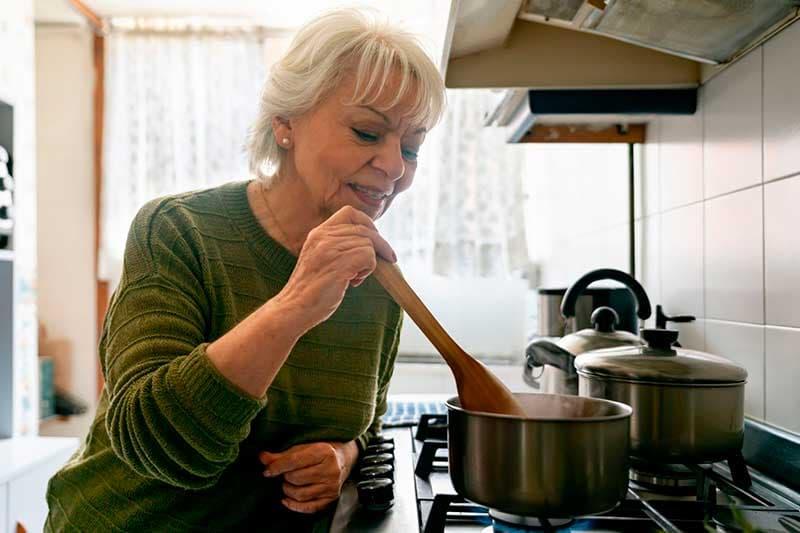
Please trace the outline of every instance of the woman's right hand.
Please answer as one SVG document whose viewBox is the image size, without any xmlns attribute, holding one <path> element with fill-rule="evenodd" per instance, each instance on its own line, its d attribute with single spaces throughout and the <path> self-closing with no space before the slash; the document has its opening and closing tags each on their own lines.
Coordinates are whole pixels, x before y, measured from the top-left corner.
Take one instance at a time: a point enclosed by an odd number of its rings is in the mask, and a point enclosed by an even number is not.
<svg viewBox="0 0 800 533">
<path fill-rule="evenodd" d="M 274 300 L 298 317 L 306 331 L 329 318 L 339 306 L 348 287 L 360 285 L 376 268 L 376 254 L 389 261 L 396 262 L 396 256 L 390 245 L 379 234 L 371 218 L 364 213 L 350 206 L 345 206 L 309 233 L 304 243 L 294 270 L 288 282 Z"/>
</svg>

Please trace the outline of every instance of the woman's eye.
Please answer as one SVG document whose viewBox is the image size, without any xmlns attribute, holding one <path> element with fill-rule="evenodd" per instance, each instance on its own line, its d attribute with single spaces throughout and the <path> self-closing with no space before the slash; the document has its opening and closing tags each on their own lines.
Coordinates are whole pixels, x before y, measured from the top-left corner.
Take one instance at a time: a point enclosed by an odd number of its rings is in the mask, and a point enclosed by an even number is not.
<svg viewBox="0 0 800 533">
<path fill-rule="evenodd" d="M 417 161 L 418 156 L 418 152 L 411 150 L 407 149 L 403 149 L 402 152 L 405 159 L 412 162 Z"/>
<path fill-rule="evenodd" d="M 378 142 L 380 139 L 379 135 L 355 128 L 351 128 L 355 135 L 361 140 L 365 142 L 372 143 Z M 418 153 L 416 150 L 408 149 L 402 149 L 402 155 L 405 160 L 412 162 L 417 161 Z"/>
<path fill-rule="evenodd" d="M 353 131 L 361 140 L 369 142 L 374 142 L 378 140 L 378 136 L 374 134 L 361 130 L 353 128 Z"/>
</svg>

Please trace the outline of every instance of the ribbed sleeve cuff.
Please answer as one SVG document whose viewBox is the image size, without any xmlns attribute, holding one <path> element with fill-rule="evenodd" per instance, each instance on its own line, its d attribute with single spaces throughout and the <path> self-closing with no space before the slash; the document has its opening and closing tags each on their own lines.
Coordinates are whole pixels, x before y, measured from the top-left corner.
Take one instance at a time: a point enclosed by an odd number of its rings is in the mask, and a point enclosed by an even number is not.
<svg viewBox="0 0 800 533">
<path fill-rule="evenodd" d="M 185 408 L 194 414 L 203 423 L 218 429 L 222 426 L 234 432 L 250 422 L 267 403 L 266 397 L 257 398 L 241 390 L 220 373 L 209 359 L 206 350 L 208 343 L 204 343 L 197 346 L 188 356 L 177 373 L 175 385 L 178 397 L 186 404 Z"/>
<path fill-rule="evenodd" d="M 369 441 L 372 436 L 368 433 L 364 433 L 356 438 L 356 442 L 359 453 L 360 457 L 365 451 Z"/>
</svg>

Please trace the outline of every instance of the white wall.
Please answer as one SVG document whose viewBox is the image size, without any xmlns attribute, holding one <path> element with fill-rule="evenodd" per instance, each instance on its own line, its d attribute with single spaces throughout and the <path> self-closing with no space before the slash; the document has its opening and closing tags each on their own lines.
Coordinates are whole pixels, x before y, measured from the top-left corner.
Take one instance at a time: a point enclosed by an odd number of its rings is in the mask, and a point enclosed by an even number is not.
<svg viewBox="0 0 800 533">
<path fill-rule="evenodd" d="M 540 286 L 567 287 L 580 276 L 593 269 L 608 267 L 627 271 L 629 265 L 628 180 L 627 145 L 547 144 L 528 145 L 524 185 L 527 198 L 525 206 L 526 228 L 531 259 L 541 265 Z M 407 271 L 406 276 L 435 315 L 459 344 L 469 353 L 483 357 L 495 355 L 503 356 L 507 364 L 490 367 L 512 390 L 532 392 L 521 378 L 525 347 L 532 332 L 530 316 L 535 315 L 536 297 L 531 298 L 527 280 L 473 280 L 418 277 Z M 396 367 L 389 393 L 455 392 L 453 379 L 445 365 L 400 363 Z M 407 317 L 401 336 L 400 354 L 438 354 Z"/>
<path fill-rule="evenodd" d="M 390 383 L 389 395 L 404 394 L 434 395 L 443 394 L 450 396 L 457 394 L 454 378 L 447 365 L 432 363 L 400 363 L 395 366 L 393 377 Z M 517 364 L 488 364 L 488 368 L 513 392 L 536 392 L 524 382 L 522 375 L 523 365 L 521 361 Z"/>
<path fill-rule="evenodd" d="M 525 327 L 525 296 L 528 283 L 519 279 L 465 278 L 448 278 L 427 273 L 418 273 L 412 270 L 405 270 L 404 275 L 409 283 L 438 320 L 459 345 L 471 354 L 482 358 L 501 357 L 507 360 L 513 358 L 521 362 L 524 354 L 526 336 Z M 399 355 L 428 355 L 438 357 L 438 352 L 406 314 L 401 332 Z"/>
<path fill-rule="evenodd" d="M 796 23 L 702 87 L 700 111 L 693 117 L 664 118 L 649 127 L 637 225 L 644 284 L 670 314 L 695 314 L 701 320 L 681 328 L 685 345 L 732 358 L 747 368 L 746 413 L 800 433 L 800 277 L 800 54 L 800 24 Z"/>
<path fill-rule="evenodd" d="M 94 275 L 94 241 L 93 90 L 94 84 L 92 34 L 83 26 L 65 27 L 36 26 L 36 35 L 38 200 L 39 318 L 46 327 L 49 338 L 64 338 L 70 341 L 72 348 L 70 391 L 89 402 L 91 412 L 96 394 L 97 339 L 96 324 L 96 287 Z"/>
<path fill-rule="evenodd" d="M 526 227 L 531 259 L 541 265 L 540 287 L 567 287 L 583 274 L 597 268 L 615 268 L 627 271 L 629 266 L 628 173 L 627 145 L 591 144 L 533 144 L 528 146 L 527 166 L 524 184 L 526 195 Z"/>
</svg>

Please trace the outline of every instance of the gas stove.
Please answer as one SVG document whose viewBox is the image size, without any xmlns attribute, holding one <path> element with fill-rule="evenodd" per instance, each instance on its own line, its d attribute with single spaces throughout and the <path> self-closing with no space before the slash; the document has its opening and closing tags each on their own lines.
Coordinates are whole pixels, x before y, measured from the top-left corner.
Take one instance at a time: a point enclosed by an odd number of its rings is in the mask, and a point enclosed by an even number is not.
<svg viewBox="0 0 800 533">
<path fill-rule="evenodd" d="M 386 497 L 394 499 L 382 506 L 367 506 L 360 502 L 355 480 L 345 484 L 332 525 L 332 531 L 377 531 L 434 533 L 451 532 L 477 532 L 490 533 L 531 531 L 650 532 L 686 533 L 720 531 L 800 532 L 800 438 L 756 421 L 747 420 L 743 453 L 720 463 L 700 465 L 652 465 L 633 463 L 627 497 L 614 509 L 606 513 L 565 520 L 519 517 L 491 511 L 458 495 L 453 488 L 448 471 L 446 415 L 423 415 L 416 426 L 385 430 L 382 440 L 394 443 L 393 492 Z"/>
</svg>

